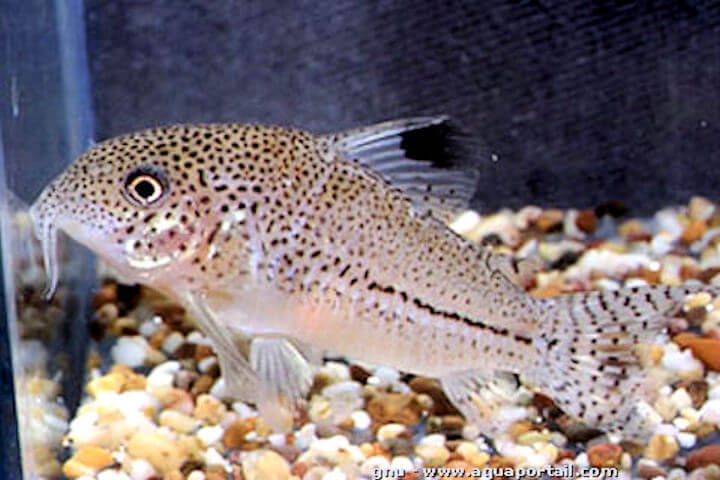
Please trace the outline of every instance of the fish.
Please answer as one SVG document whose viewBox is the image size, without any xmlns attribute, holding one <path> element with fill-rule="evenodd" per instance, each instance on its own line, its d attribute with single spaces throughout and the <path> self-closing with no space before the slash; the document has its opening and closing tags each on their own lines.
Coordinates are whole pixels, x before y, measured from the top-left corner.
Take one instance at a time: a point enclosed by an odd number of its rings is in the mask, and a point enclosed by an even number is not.
<svg viewBox="0 0 720 480">
<path fill-rule="evenodd" d="M 401 119 L 329 134 L 315 134 L 301 129 L 253 124 L 183 124 L 158 127 L 109 139 L 90 148 L 44 189 L 29 211 L 42 245 L 50 295 L 58 283 L 57 234 L 60 230 L 92 250 L 128 280 L 152 287 L 185 306 L 216 349 L 227 390 L 239 398 L 269 406 L 268 398 L 300 402 L 312 384 L 313 365 L 325 351 L 438 379 L 450 401 L 484 433 L 495 435 L 503 430 L 500 412 L 516 399 L 518 375 L 535 390 L 550 396 L 564 412 L 591 426 L 631 437 L 648 437 L 656 426 L 644 407 L 656 396 L 659 380 L 642 368 L 638 347 L 656 340 L 689 293 L 711 288 L 705 285 L 649 286 L 609 291 L 592 291 L 541 299 L 531 296 L 520 286 L 533 270 L 531 261 L 517 260 L 459 236 L 448 225 L 454 214 L 468 205 L 477 183 L 477 174 L 442 163 L 450 154 L 436 142 L 450 143 L 445 115 Z M 249 352 L 238 347 L 237 338 L 249 339 Z"/>
</svg>

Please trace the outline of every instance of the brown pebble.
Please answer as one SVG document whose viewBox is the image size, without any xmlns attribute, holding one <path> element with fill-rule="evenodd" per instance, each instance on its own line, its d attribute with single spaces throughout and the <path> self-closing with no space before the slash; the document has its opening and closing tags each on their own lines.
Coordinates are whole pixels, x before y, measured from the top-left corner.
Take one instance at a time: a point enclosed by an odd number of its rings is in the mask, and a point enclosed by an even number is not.
<svg viewBox="0 0 720 480">
<path fill-rule="evenodd" d="M 309 466 L 304 462 L 298 462 L 294 464 L 293 464 L 291 468 L 291 474 L 296 476 L 302 478 L 309 469 Z"/>
<path fill-rule="evenodd" d="M 202 344 L 195 344 L 195 361 L 199 361 L 214 354 L 213 350 L 210 346 Z"/>
<path fill-rule="evenodd" d="M 663 478 L 667 475 L 667 471 L 663 468 L 659 466 L 646 461 L 639 461 L 637 469 L 637 474 L 639 478 L 646 479 L 652 479 L 658 477 L 663 477 Z"/>
<path fill-rule="evenodd" d="M 691 333 L 682 333 L 673 337 L 672 341 L 683 348 L 690 348 L 694 356 L 702 362 L 708 368 L 715 371 L 720 371 L 720 339 L 708 338 L 703 338 Z"/>
<path fill-rule="evenodd" d="M 590 465 L 597 467 L 615 467 L 619 465 L 623 451 L 622 447 L 619 445 L 604 443 L 602 444 L 595 445 L 587 450 L 587 454 Z"/>
<path fill-rule="evenodd" d="M 720 445 L 708 445 L 693 451 L 688 455 L 686 464 L 689 471 L 715 464 L 716 465 L 720 465 Z"/>
<path fill-rule="evenodd" d="M 148 342 L 153 348 L 157 349 L 161 349 L 163 343 L 167 336 L 169 335 L 170 331 L 166 326 L 160 328 L 149 337 Z"/>
<path fill-rule="evenodd" d="M 563 293 L 563 290 L 561 286 L 556 284 L 548 284 L 548 285 L 534 289 L 529 292 L 533 297 L 538 298 L 548 298 L 557 296 Z"/>
<path fill-rule="evenodd" d="M 470 478 L 469 476 L 473 470 L 473 465 L 466 461 L 460 456 L 460 458 L 454 459 L 451 454 L 450 459 L 446 462 L 445 467 L 450 470 L 450 475 L 444 475 L 443 478 Z M 464 472 L 461 474 L 458 472 Z"/>
<path fill-rule="evenodd" d="M 205 472 L 206 480 L 227 480 L 227 475 L 225 471 L 224 467 L 218 465 L 214 465 L 206 468 Z"/>
<path fill-rule="evenodd" d="M 598 220 L 596 215 L 593 210 L 583 210 L 578 213 L 575 222 L 577 227 L 584 232 L 591 234 L 595 232 L 597 228 L 598 224 Z"/>
<path fill-rule="evenodd" d="M 239 448 L 245 451 L 252 450 L 259 447 L 259 443 L 246 440 L 247 434 L 255 430 L 257 426 L 257 419 L 254 417 L 250 417 L 243 420 L 238 420 L 232 423 L 226 428 L 222 438 L 223 445 L 227 448 Z"/>
<path fill-rule="evenodd" d="M 422 393 L 428 395 L 433 401 L 433 408 L 431 413 L 435 415 L 446 415 L 450 414 L 457 415 L 460 413 L 456 408 L 449 400 L 445 394 L 439 382 L 435 379 L 427 377 L 418 376 L 412 379 L 409 383 L 410 388 L 417 393 Z"/>
<path fill-rule="evenodd" d="M 197 378 L 197 379 L 193 384 L 191 390 L 192 395 L 197 396 L 201 394 L 207 393 L 212 387 L 215 381 L 214 378 L 206 374 L 204 374 Z"/>
<path fill-rule="evenodd" d="M 371 399 L 368 403 L 366 408 L 367 412 L 373 420 L 376 425 L 381 425 L 389 423 L 400 423 L 406 425 L 414 425 L 418 423 L 422 414 L 422 410 L 414 400 L 414 396 L 410 394 L 394 393 L 383 393 Z"/>
<path fill-rule="evenodd" d="M 173 353 L 173 357 L 174 356 L 179 359 L 187 359 L 195 357 L 196 344 L 188 342 L 184 342 L 178 346 Z"/>
<path fill-rule="evenodd" d="M 707 398 L 709 387 L 706 381 L 702 380 L 691 380 L 689 381 L 681 381 L 676 386 L 677 389 L 684 388 L 692 400 L 693 407 L 697 409 L 701 408 Z"/>
<path fill-rule="evenodd" d="M 441 419 L 441 427 L 444 432 L 456 432 L 461 431 L 465 425 L 465 421 L 463 417 L 459 415 L 444 415 Z"/>
<path fill-rule="evenodd" d="M 113 283 L 109 283 L 102 286 L 94 295 L 92 301 L 92 306 L 93 310 L 96 310 L 105 304 L 117 302 L 117 284 Z"/>
<path fill-rule="evenodd" d="M 349 367 L 351 379 L 362 384 L 367 383 L 367 380 L 372 374 L 361 366 L 353 364 Z"/>
<path fill-rule="evenodd" d="M 602 431 L 591 427 L 567 415 L 562 415 L 556 419 L 558 425 L 570 442 L 585 442 L 602 434 Z"/>
</svg>

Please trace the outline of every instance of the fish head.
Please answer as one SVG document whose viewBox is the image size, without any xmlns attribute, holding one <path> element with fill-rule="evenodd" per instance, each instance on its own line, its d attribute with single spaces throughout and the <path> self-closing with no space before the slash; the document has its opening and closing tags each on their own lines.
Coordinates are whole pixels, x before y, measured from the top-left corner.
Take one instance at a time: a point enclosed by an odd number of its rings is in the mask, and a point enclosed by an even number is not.
<svg viewBox="0 0 720 480">
<path fill-rule="evenodd" d="M 210 198 L 197 176 L 216 169 L 206 146 L 216 141 L 216 135 L 211 127 L 169 126 L 117 137 L 96 145 L 80 157 L 46 187 L 33 204 L 30 211 L 37 235 L 41 241 L 48 282 L 48 295 L 52 295 L 58 280 L 58 265 L 56 250 L 57 231 L 62 231 L 94 252 L 129 280 L 152 285 L 157 282 L 170 279 L 179 282 L 178 271 L 186 266 L 201 245 L 205 222 L 212 221 L 211 204 L 201 213 L 201 200 Z"/>
</svg>

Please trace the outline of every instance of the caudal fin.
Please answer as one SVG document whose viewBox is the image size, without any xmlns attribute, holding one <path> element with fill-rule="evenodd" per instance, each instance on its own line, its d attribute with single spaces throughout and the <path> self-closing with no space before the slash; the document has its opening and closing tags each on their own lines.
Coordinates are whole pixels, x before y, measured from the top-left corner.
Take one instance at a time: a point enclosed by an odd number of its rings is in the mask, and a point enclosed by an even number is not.
<svg viewBox="0 0 720 480">
<path fill-rule="evenodd" d="M 535 376 L 539 386 L 555 399 L 559 406 L 567 413 L 577 417 L 591 426 L 620 433 L 627 438 L 646 438 L 653 432 L 655 425 L 642 402 L 652 404 L 663 381 L 641 367 L 638 355 L 638 345 L 652 343 L 664 331 L 669 317 L 682 306 L 683 298 L 690 293 L 703 290 L 703 286 L 650 286 L 614 291 L 590 292 L 564 296 L 545 301 L 544 331 L 538 336 L 538 350 L 545 352 Z"/>
</svg>

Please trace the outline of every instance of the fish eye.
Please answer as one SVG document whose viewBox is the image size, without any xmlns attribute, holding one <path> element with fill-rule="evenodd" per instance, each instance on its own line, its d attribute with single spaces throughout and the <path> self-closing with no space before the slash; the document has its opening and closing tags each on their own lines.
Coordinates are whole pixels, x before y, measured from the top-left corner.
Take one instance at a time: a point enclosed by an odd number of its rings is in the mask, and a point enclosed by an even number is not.
<svg viewBox="0 0 720 480">
<path fill-rule="evenodd" d="M 166 177 L 164 173 L 160 168 L 153 166 L 142 166 L 135 169 L 128 174 L 124 183 L 124 196 L 133 204 L 140 207 L 148 207 L 165 197 L 169 189 Z"/>
</svg>

